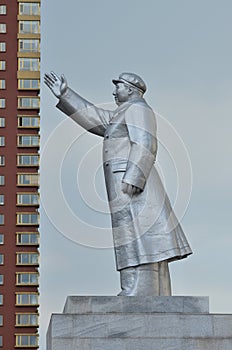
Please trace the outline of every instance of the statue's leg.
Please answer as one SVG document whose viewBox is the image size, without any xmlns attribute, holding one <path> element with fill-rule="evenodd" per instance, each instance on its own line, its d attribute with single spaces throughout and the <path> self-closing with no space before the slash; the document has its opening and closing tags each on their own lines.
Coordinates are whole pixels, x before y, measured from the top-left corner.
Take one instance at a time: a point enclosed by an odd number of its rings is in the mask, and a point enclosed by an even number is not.
<svg viewBox="0 0 232 350">
<path fill-rule="evenodd" d="M 127 268 L 120 271 L 121 285 L 122 291 L 117 295 L 122 296 L 171 296 L 171 286 L 169 270 L 167 261 L 157 263 L 145 264 L 139 266 Z"/>
<path fill-rule="evenodd" d="M 171 296 L 171 282 L 169 268 L 168 263 L 167 261 L 163 261 L 158 263 L 159 265 L 159 295 L 162 296 Z"/>
<path fill-rule="evenodd" d="M 117 295 L 119 296 L 129 296 L 133 292 L 135 285 L 137 277 L 137 272 L 135 268 L 134 267 L 130 267 L 128 268 L 127 268 L 120 270 L 120 279 L 121 287 L 122 291 Z"/>
</svg>

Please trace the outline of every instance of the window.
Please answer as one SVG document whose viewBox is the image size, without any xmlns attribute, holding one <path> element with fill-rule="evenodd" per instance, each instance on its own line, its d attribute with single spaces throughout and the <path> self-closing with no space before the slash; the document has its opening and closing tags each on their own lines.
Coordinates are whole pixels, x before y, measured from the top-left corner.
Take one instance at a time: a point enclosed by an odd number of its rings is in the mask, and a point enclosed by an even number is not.
<svg viewBox="0 0 232 350">
<path fill-rule="evenodd" d="M 0 285 L 3 285 L 4 283 L 4 275 L 0 274 Z"/>
<path fill-rule="evenodd" d="M 36 293 L 17 293 L 16 296 L 16 305 L 19 306 L 28 306 L 39 305 L 39 295 Z"/>
<path fill-rule="evenodd" d="M 16 346 L 19 347 L 38 347 L 38 341 L 39 337 L 38 334 L 31 334 L 25 335 L 27 334 L 16 334 Z"/>
<path fill-rule="evenodd" d="M 17 165 L 20 166 L 38 166 L 39 164 L 39 155 L 37 154 L 18 154 L 17 159 Z"/>
<path fill-rule="evenodd" d="M 39 52 L 40 50 L 39 40 L 37 39 L 20 39 L 19 42 L 19 52 Z"/>
<path fill-rule="evenodd" d="M 4 225 L 4 214 L 0 214 L 0 225 Z"/>
<path fill-rule="evenodd" d="M 17 213 L 17 225 L 38 225 L 39 223 L 39 214 L 37 213 Z"/>
<path fill-rule="evenodd" d="M 35 128 L 39 127 L 40 123 L 40 117 L 38 116 L 18 116 L 18 127 L 21 127 L 26 128 L 24 127 L 31 128 Z"/>
<path fill-rule="evenodd" d="M 5 127 L 5 118 L 4 117 L 0 117 L 0 127 Z"/>
<path fill-rule="evenodd" d="M 0 108 L 5 108 L 6 103 L 5 102 L 5 98 L 0 98 Z"/>
<path fill-rule="evenodd" d="M 6 24 L 0 23 L 0 33 L 6 33 Z"/>
<path fill-rule="evenodd" d="M 22 186 L 38 186 L 39 184 L 39 175 L 35 173 L 31 174 L 27 173 L 20 173 L 22 174 L 18 174 L 17 179 L 17 185 Z"/>
<path fill-rule="evenodd" d="M 18 108 L 21 109 L 28 109 L 26 108 L 33 109 L 39 109 L 39 101 L 40 101 L 38 97 L 19 97 L 18 100 Z"/>
<path fill-rule="evenodd" d="M 3 347 L 3 336 L 0 336 L 0 347 Z"/>
<path fill-rule="evenodd" d="M 1 79 L 0 82 L 0 89 L 5 89 L 6 87 L 6 83 L 5 79 Z"/>
<path fill-rule="evenodd" d="M 39 136 L 37 135 L 18 135 L 18 146 L 25 147 L 34 147 L 39 146 Z"/>
<path fill-rule="evenodd" d="M 39 277 L 38 273 L 29 273 L 24 272 L 20 273 L 16 273 L 16 284 L 19 285 L 26 285 L 24 286 L 31 285 L 38 285 L 38 281 Z"/>
<path fill-rule="evenodd" d="M 37 253 L 17 253 L 16 256 L 17 265 L 38 265 L 39 259 L 39 254 Z"/>
<path fill-rule="evenodd" d="M 7 11 L 6 10 L 6 5 L 0 5 L 0 15 L 6 15 Z"/>
<path fill-rule="evenodd" d="M 4 254 L 0 254 L 0 265 L 3 265 L 4 263 Z"/>
<path fill-rule="evenodd" d="M 39 89 L 40 87 L 40 80 L 38 79 L 19 79 L 18 82 L 18 88 L 21 89 Z"/>
<path fill-rule="evenodd" d="M 0 194 L 0 205 L 4 205 L 4 194 Z"/>
<path fill-rule="evenodd" d="M 6 185 L 5 184 L 5 176 L 4 175 L 0 175 L 0 186 Z"/>
<path fill-rule="evenodd" d="M 39 3 L 25 3 L 21 2 L 19 6 L 19 14 L 22 15 L 39 15 L 40 13 L 40 8 Z"/>
<path fill-rule="evenodd" d="M 38 324 L 38 314 L 26 313 L 22 313 L 20 314 L 16 314 L 16 326 L 37 326 Z"/>
<path fill-rule="evenodd" d="M 37 193 L 18 193 L 17 196 L 17 205 L 38 205 L 39 203 L 39 194 Z"/>
<path fill-rule="evenodd" d="M 3 245 L 4 243 L 4 234 L 0 233 L 0 245 Z"/>
<path fill-rule="evenodd" d="M 41 61 L 37 58 L 19 58 L 18 61 L 18 69 L 21 71 L 39 71 L 40 67 L 39 68 L 40 62 Z"/>
<path fill-rule="evenodd" d="M 0 42 L 0 52 L 5 52 L 6 50 L 6 42 Z"/>
<path fill-rule="evenodd" d="M 2 60 L 0 60 L 0 69 L 1 71 L 5 71 L 6 69 L 6 61 Z"/>
<path fill-rule="evenodd" d="M 0 314 L 0 326 L 3 326 L 3 315 Z"/>
<path fill-rule="evenodd" d="M 24 34 L 38 34 L 40 31 L 40 22 L 38 21 L 19 21 L 19 33 Z"/>
<path fill-rule="evenodd" d="M 3 305 L 3 294 L 0 294 L 0 305 Z"/>
<path fill-rule="evenodd" d="M 0 166 L 4 166 L 5 164 L 5 156 L 1 155 L 0 156 Z"/>
<path fill-rule="evenodd" d="M 0 136 L 0 146 L 5 146 L 5 137 L 4 136 Z"/>
<path fill-rule="evenodd" d="M 16 239 L 17 245 L 38 245 L 39 243 L 39 233 L 23 232 L 17 232 L 16 235 Z"/>
</svg>

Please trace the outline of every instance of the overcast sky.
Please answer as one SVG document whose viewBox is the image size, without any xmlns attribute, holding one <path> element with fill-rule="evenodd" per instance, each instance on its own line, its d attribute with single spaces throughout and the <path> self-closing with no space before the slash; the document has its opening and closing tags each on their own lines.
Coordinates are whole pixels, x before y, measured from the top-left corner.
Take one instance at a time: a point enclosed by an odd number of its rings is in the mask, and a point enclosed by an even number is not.
<svg viewBox="0 0 232 350">
<path fill-rule="evenodd" d="M 42 2 L 42 73 L 53 70 L 59 74 L 64 73 L 71 87 L 90 101 L 114 108 L 112 95 L 113 87 L 111 80 L 124 71 L 135 72 L 143 77 L 149 87 L 145 97 L 158 115 L 158 136 L 160 144 L 157 163 L 168 192 L 194 253 L 189 259 L 170 264 L 174 295 L 210 296 L 210 312 L 232 313 L 232 280 L 231 276 L 232 256 L 231 213 L 232 185 L 231 139 L 232 75 L 231 69 L 232 55 L 231 39 L 232 29 L 231 15 L 232 5 L 231 0 L 146 0 L 142 2 L 138 0 L 97 0 L 68 0 L 64 2 L 51 0 Z M 57 99 L 42 85 L 41 132 L 42 145 L 41 156 L 41 268 L 40 350 L 45 350 L 45 336 L 51 313 L 61 312 L 67 295 L 116 295 L 119 291 L 119 275 L 115 270 L 114 253 L 112 247 L 109 217 L 101 163 L 101 138 L 86 133 L 54 107 Z"/>
</svg>

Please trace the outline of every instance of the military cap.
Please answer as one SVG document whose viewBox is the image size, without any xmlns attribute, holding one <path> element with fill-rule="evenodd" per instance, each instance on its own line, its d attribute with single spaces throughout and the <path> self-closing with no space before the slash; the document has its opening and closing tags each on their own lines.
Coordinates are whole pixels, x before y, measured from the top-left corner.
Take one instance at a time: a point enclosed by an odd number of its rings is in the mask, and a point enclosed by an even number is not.
<svg viewBox="0 0 232 350">
<path fill-rule="evenodd" d="M 135 88 L 136 88 L 143 93 L 145 93 L 147 88 L 146 89 L 146 85 L 142 78 L 136 74 L 132 73 L 121 73 L 118 79 L 114 79 L 112 80 L 113 84 L 122 83 L 124 83 Z"/>
</svg>

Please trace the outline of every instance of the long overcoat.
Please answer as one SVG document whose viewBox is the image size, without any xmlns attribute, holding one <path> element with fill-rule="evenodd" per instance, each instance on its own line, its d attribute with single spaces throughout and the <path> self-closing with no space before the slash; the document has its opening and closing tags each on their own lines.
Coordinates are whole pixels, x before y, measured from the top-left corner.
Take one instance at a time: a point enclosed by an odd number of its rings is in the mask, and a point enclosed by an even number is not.
<svg viewBox="0 0 232 350">
<path fill-rule="evenodd" d="M 155 114 L 142 97 L 121 105 L 114 111 L 101 109 L 84 99 L 71 89 L 69 88 L 61 97 L 57 107 L 85 129 L 104 138 L 103 147 L 103 164 L 107 191 L 112 222 L 112 227 L 117 270 L 143 264 L 159 262 L 165 260 L 171 261 L 183 258 L 192 253 L 183 231 L 174 214 L 157 171 L 154 165 L 157 153 L 156 122 Z M 122 181 L 140 188 L 141 192 L 131 195 L 123 192 L 121 187 Z"/>
</svg>

